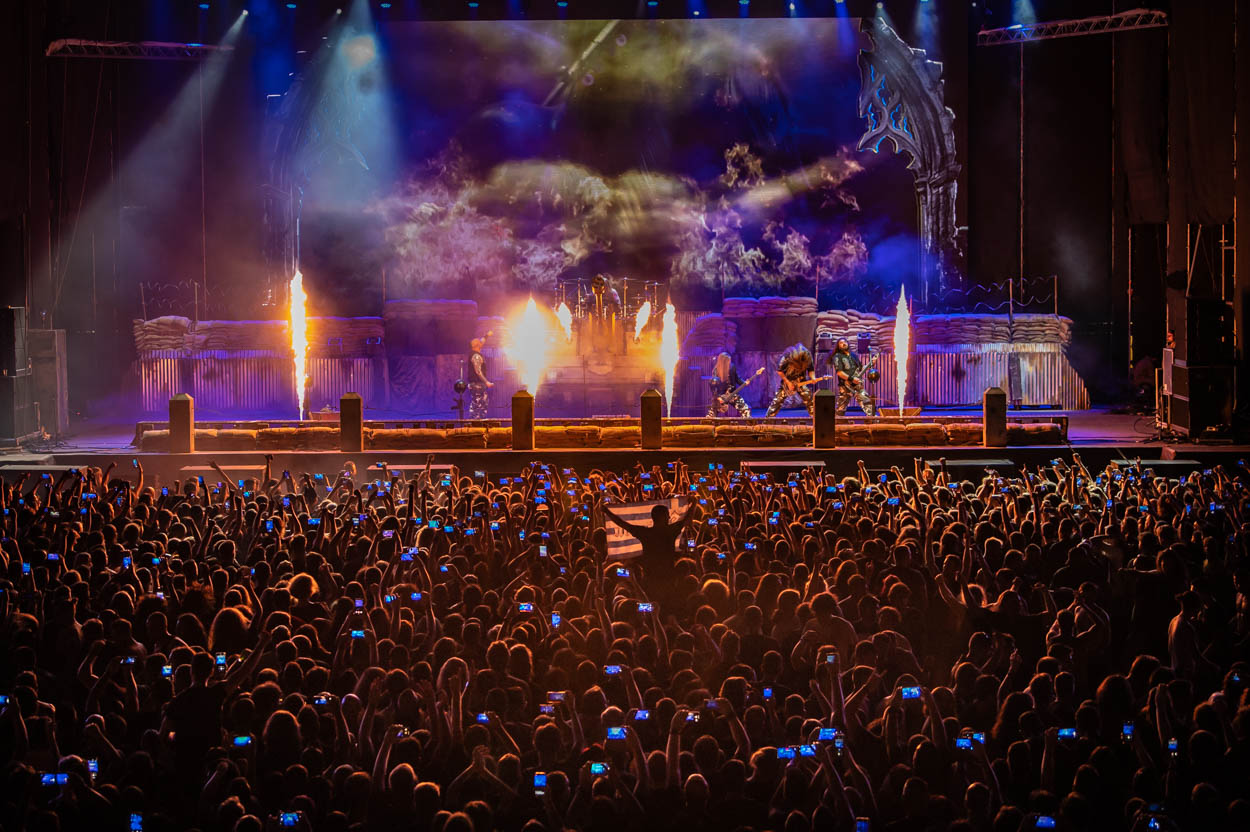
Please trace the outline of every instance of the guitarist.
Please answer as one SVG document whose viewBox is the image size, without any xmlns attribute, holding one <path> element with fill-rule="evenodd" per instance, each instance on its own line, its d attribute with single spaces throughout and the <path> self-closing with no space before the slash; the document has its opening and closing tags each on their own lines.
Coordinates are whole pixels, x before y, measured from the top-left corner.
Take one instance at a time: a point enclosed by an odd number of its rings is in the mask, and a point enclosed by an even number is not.
<svg viewBox="0 0 1250 832">
<path fill-rule="evenodd" d="M 709 381 L 712 397 L 707 413 L 707 417 L 714 418 L 731 408 L 736 409 L 742 418 L 750 418 L 751 414 L 749 406 L 740 394 L 739 389 L 745 385 L 732 363 L 731 356 L 726 352 L 722 352 L 716 357 L 713 376 Z"/>
<path fill-rule="evenodd" d="M 798 343 L 786 350 L 779 361 L 777 374 L 782 381 L 766 413 L 766 418 L 773 418 L 791 397 L 797 395 L 806 407 L 810 415 L 814 415 L 814 399 L 810 384 L 803 384 L 814 380 L 814 361 L 811 353 L 804 344 Z"/>
<path fill-rule="evenodd" d="M 861 376 L 864 368 L 858 358 L 851 352 L 849 342 L 846 338 L 839 338 L 831 362 L 839 380 L 838 395 L 836 403 L 836 414 L 843 417 L 852 398 L 857 401 L 867 416 L 875 416 L 875 402 L 865 389 Z"/>
</svg>

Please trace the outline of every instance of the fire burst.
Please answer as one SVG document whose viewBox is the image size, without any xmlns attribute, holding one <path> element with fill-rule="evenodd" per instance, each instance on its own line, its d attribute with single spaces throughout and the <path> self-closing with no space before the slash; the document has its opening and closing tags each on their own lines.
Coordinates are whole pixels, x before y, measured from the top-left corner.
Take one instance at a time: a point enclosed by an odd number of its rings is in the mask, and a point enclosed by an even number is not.
<svg viewBox="0 0 1250 832">
<path fill-rule="evenodd" d="M 509 328 L 512 335 L 512 341 L 506 348 L 507 353 L 517 365 L 518 371 L 522 384 L 531 394 L 535 394 L 543 376 L 548 360 L 549 343 L 552 333 L 548 321 L 531 296 L 521 313 L 514 319 Z"/>
<path fill-rule="evenodd" d="M 668 413 L 671 417 L 674 388 L 675 372 L 679 357 L 679 351 L 676 314 L 675 308 L 670 302 L 666 307 L 663 319 L 663 323 L 660 354 L 665 373 L 666 400 Z"/>
<path fill-rule="evenodd" d="M 305 407 L 307 379 L 306 364 L 308 348 L 306 308 L 307 296 L 303 286 L 302 274 L 297 270 L 289 284 L 290 303 L 289 308 L 290 329 L 294 366 L 294 378 L 299 410 L 299 419 L 303 418 Z"/>
<path fill-rule="evenodd" d="M 905 401 L 907 381 L 907 364 L 910 342 L 910 312 L 905 300 L 905 287 L 901 292 L 896 311 L 896 319 L 894 331 L 894 349 L 896 364 L 898 392 L 899 413 L 901 417 Z"/>
<path fill-rule="evenodd" d="M 640 337 L 641 333 L 649 321 L 651 314 L 651 305 L 650 301 L 646 301 L 641 305 L 636 314 L 634 339 L 637 341 Z"/>
<path fill-rule="evenodd" d="M 564 332 L 566 340 L 571 342 L 572 338 L 572 315 L 570 310 L 566 303 L 562 302 L 556 310 L 556 315 Z"/>
</svg>

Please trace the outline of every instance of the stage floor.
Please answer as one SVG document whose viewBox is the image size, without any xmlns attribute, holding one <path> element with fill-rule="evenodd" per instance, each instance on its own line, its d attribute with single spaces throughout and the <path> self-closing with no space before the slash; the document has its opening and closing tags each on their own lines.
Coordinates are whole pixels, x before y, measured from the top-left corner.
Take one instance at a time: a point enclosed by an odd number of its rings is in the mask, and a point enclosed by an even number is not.
<svg viewBox="0 0 1250 832">
<path fill-rule="evenodd" d="M 920 447 L 849 447 L 818 451 L 807 447 L 662 449 L 654 452 L 635 449 L 544 449 L 528 452 L 505 450 L 434 450 L 435 464 L 456 465 L 467 475 L 478 469 L 499 477 L 514 474 L 534 458 L 585 470 L 595 467 L 616 468 L 664 463 L 680 456 L 694 468 L 710 463 L 738 466 L 745 462 L 799 466 L 807 461 L 825 465 L 832 474 L 853 474 L 858 459 L 866 460 L 871 471 L 885 470 L 893 464 L 911 470 L 912 460 L 918 456 L 928 460 L 947 459 L 949 465 L 964 469 L 966 477 L 978 475 L 980 468 L 1043 464 L 1056 456 L 1077 449 L 1088 465 L 1104 465 L 1107 461 L 1142 457 L 1160 472 L 1174 473 L 1250 456 L 1250 446 L 1165 443 L 1151 439 L 1152 419 L 1134 414 L 1113 413 L 1108 410 L 1058 411 L 1030 409 L 1009 412 L 1015 416 L 1062 415 L 1069 416 L 1069 442 L 1063 445 L 1017 447 L 988 449 L 974 446 Z M 132 457 L 142 459 L 149 483 L 169 484 L 216 460 L 235 476 L 254 476 L 263 464 L 261 452 L 205 452 L 194 455 L 140 453 L 132 447 L 135 425 L 91 420 L 75 424 L 69 436 L 0 452 L 0 475 L 9 478 L 20 471 L 43 472 L 74 466 L 117 464 L 116 475 L 129 476 Z M 320 451 L 274 452 L 273 470 L 335 472 L 350 458 L 361 468 L 384 459 L 391 467 L 425 465 L 427 451 L 367 451 L 359 455 Z M 980 416 L 979 410 L 933 409 L 922 414 L 934 416 Z M 402 414 L 366 412 L 366 419 L 402 419 Z M 788 411 L 781 415 L 799 417 L 802 411 Z"/>
</svg>

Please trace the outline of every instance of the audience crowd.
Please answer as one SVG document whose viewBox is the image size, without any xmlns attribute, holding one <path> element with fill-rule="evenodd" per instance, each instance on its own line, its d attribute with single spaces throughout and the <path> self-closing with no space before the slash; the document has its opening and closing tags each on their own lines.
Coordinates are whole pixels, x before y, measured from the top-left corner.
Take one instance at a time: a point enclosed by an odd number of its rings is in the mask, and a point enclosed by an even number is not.
<svg viewBox="0 0 1250 832">
<path fill-rule="evenodd" d="M 685 466 L 585 471 L 534 463 L 512 478 L 426 465 L 407 479 L 384 466 L 321 474 L 266 471 L 249 481 L 222 472 L 184 482 L 145 484 L 142 466 L 11 477 L 0 483 L 3 512 L 0 595 L 0 829 L 246 832 L 266 830 L 644 830 L 821 832 L 1250 829 L 1250 574 L 1247 570 L 1247 472 L 1243 464 L 1175 474 L 1138 465 L 1089 470 L 1076 455 L 1037 469 L 975 470 L 914 462 L 912 470 L 768 473 Z"/>
</svg>

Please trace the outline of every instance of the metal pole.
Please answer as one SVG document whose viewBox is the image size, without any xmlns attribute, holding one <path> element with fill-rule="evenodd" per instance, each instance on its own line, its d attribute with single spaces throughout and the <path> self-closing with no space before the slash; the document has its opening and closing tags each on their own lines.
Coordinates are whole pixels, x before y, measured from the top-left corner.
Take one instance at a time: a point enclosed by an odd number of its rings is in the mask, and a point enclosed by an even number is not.
<svg viewBox="0 0 1250 832">
<path fill-rule="evenodd" d="M 199 129 L 201 189 L 201 232 L 202 254 L 202 283 L 207 293 L 207 256 L 206 233 L 206 182 L 205 159 L 204 120 L 203 72 L 197 72 L 199 103 Z"/>
<path fill-rule="evenodd" d="M 1134 342 L 1133 335 L 1133 272 L 1132 265 L 1134 228 L 1129 224 L 1128 231 L 1128 244 L 1126 256 L 1127 262 L 1127 322 L 1128 346 L 1128 360 L 1131 369 L 1134 360 L 1133 347 Z"/>
<path fill-rule="evenodd" d="M 1019 59 L 1018 69 L 1019 77 L 1018 104 L 1018 126 L 1019 136 L 1018 159 L 1019 165 L 1018 182 L 1018 275 L 1023 285 L 1025 270 L 1025 98 L 1025 62 L 1024 43 L 1021 42 L 1018 55 Z"/>
</svg>

